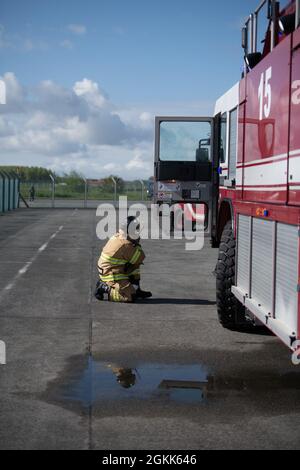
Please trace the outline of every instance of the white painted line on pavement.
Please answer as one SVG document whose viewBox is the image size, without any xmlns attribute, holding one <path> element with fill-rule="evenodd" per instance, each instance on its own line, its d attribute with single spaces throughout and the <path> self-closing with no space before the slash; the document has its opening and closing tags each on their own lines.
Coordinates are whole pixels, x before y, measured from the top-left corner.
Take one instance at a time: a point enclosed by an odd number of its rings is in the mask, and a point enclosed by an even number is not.
<svg viewBox="0 0 300 470">
<path fill-rule="evenodd" d="M 7 291 L 12 289 L 13 288 L 13 284 L 8 284 L 5 288 L 4 290 Z"/>
<path fill-rule="evenodd" d="M 60 226 L 57 231 L 50 236 L 46 243 L 45 243 L 39 248 L 34 256 L 27 262 L 25 264 L 18 272 L 14 278 L 0 293 L 0 302 L 5 293 L 13 289 L 15 285 L 19 278 L 27 272 L 31 266 L 36 260 L 40 253 L 44 251 L 47 247 L 51 240 L 53 240 L 61 231 L 64 227 L 65 226 Z"/>
<path fill-rule="evenodd" d="M 26 273 L 32 263 L 33 262 L 27 262 L 24 266 L 24 267 L 19 270 L 18 273 L 20 275 L 22 275 Z"/>
<path fill-rule="evenodd" d="M 48 243 L 45 243 L 45 244 L 41 246 L 38 250 L 40 252 L 44 251 L 47 247 L 48 245 Z"/>
</svg>

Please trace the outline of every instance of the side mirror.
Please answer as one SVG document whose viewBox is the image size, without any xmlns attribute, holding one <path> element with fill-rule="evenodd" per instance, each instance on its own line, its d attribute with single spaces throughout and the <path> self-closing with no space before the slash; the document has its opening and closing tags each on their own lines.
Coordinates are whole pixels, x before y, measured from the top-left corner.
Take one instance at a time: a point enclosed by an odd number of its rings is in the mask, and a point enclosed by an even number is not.
<svg viewBox="0 0 300 470">
<path fill-rule="evenodd" d="M 251 69 L 253 69 L 260 61 L 262 57 L 262 55 L 260 52 L 256 52 L 254 53 L 250 53 L 245 56 L 245 61 L 247 66 Z"/>
<path fill-rule="evenodd" d="M 242 30 L 242 48 L 245 50 L 247 50 L 248 46 L 248 31 L 247 27 L 243 27 Z"/>
<path fill-rule="evenodd" d="M 196 161 L 199 162 L 208 162 L 209 160 L 209 156 L 208 149 L 206 148 L 199 148 L 197 149 L 196 150 Z"/>
</svg>

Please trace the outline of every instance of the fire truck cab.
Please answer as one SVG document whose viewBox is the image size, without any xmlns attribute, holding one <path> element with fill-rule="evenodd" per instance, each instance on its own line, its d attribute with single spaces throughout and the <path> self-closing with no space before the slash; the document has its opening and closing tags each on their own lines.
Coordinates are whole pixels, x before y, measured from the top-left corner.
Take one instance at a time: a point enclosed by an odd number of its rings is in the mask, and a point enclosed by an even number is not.
<svg viewBox="0 0 300 470">
<path fill-rule="evenodd" d="M 220 247 L 216 271 L 217 308 L 220 321 L 224 327 L 232 329 L 256 328 L 259 324 L 268 328 L 276 335 L 296 354 L 300 353 L 300 130 L 300 0 L 294 0 L 282 7 L 277 0 L 263 0 L 255 11 L 248 18 L 242 31 L 242 45 L 244 50 L 245 64 L 241 80 L 216 101 L 214 118 L 179 118 L 156 117 L 155 188 L 156 201 L 205 203 L 208 211 L 209 229 L 213 244 Z M 264 23 L 265 27 L 261 43 L 259 36 Z"/>
</svg>

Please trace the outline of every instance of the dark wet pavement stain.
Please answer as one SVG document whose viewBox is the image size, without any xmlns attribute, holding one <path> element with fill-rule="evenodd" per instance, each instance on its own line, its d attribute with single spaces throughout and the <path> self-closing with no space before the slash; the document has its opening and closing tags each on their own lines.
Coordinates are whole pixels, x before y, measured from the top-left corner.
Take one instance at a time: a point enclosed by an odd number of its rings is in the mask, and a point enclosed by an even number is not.
<svg viewBox="0 0 300 470">
<path fill-rule="evenodd" d="M 59 395 L 65 401 L 77 403 L 86 408 L 100 402 L 113 401 L 158 399 L 175 401 L 179 403 L 199 403 L 205 399 L 205 391 L 207 384 L 208 370 L 198 365 L 151 364 L 141 364 L 136 368 L 96 361 L 89 355 L 85 369 L 78 376 L 74 377 L 67 383 L 61 385 Z"/>
</svg>

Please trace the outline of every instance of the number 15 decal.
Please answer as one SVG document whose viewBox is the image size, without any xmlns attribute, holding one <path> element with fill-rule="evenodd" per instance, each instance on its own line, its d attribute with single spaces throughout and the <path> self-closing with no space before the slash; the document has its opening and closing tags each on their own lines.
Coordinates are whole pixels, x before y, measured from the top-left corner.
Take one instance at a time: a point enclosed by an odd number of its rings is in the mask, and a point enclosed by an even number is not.
<svg viewBox="0 0 300 470">
<path fill-rule="evenodd" d="M 270 114 L 272 97 L 271 86 L 270 81 L 272 77 L 272 67 L 269 67 L 265 72 L 261 74 L 260 84 L 258 89 L 259 109 L 259 119 L 268 118 Z"/>
</svg>

